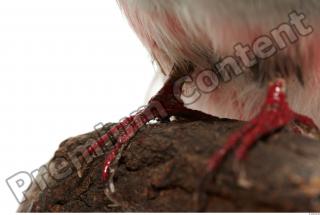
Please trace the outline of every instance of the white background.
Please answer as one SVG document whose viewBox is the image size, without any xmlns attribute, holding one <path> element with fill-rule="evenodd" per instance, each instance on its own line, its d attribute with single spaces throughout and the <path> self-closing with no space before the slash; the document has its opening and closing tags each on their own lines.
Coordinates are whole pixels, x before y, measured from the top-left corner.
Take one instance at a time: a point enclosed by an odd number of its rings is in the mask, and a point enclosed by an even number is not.
<svg viewBox="0 0 320 215">
<path fill-rule="evenodd" d="M 53 1 L 43 0 L 0 0 L 0 94 L 1 174 L 0 185 L 1 211 L 5 213 L 16 211 L 18 204 L 4 180 L 17 172 L 22 171 L 30 172 L 47 162 L 62 141 L 68 137 L 91 131 L 96 123 L 103 122 L 117 121 L 144 104 L 146 93 L 154 74 L 154 70 L 149 56 L 129 26 L 114 0 L 96 0 L 92 1 L 74 0 L 57 0 Z"/>
</svg>

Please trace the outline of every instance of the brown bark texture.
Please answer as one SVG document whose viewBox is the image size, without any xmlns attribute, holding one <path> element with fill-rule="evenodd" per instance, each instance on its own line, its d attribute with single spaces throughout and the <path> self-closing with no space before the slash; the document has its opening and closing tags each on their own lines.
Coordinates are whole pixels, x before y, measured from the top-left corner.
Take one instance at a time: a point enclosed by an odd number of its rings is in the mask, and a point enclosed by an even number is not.
<svg viewBox="0 0 320 215">
<path fill-rule="evenodd" d="M 121 156 L 114 164 L 112 183 L 102 181 L 101 176 L 105 157 L 112 145 L 98 151 L 96 156 L 85 159 L 82 154 L 86 147 L 93 142 L 110 128 L 111 124 L 107 124 L 100 130 L 70 138 L 62 142 L 51 160 L 40 170 L 38 175 L 26 193 L 26 199 L 18 208 L 18 212 L 181 212 L 202 211 L 227 212 L 236 212 L 249 211 L 253 212 L 270 211 L 320 211 L 320 141 L 296 134 L 286 128 L 259 140 L 250 151 L 245 160 L 240 162 L 236 161 L 232 152 L 214 175 L 205 175 L 206 163 L 211 154 L 224 144 L 229 134 L 242 126 L 244 122 L 222 119 L 211 119 L 204 121 L 177 120 L 171 122 L 150 124 L 141 129 L 138 133 L 122 151 Z"/>
</svg>

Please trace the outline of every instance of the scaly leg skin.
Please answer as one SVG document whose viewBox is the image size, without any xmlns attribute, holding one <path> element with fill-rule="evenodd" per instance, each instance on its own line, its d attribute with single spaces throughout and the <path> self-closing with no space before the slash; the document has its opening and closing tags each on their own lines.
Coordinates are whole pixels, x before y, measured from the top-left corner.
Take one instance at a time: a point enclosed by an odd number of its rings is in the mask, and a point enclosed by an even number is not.
<svg viewBox="0 0 320 215">
<path fill-rule="evenodd" d="M 191 110 L 184 107 L 183 102 L 179 99 L 181 94 L 181 88 L 180 86 L 175 93 L 175 84 L 176 78 L 171 77 L 165 84 L 161 90 L 150 100 L 145 108 L 134 115 L 126 118 L 122 121 L 114 126 L 104 135 L 95 143 L 88 148 L 86 155 L 96 154 L 94 153 L 98 147 L 102 147 L 110 140 L 114 144 L 113 148 L 106 158 L 102 176 L 103 180 L 108 180 L 109 176 L 110 167 L 112 163 L 117 157 L 121 150 L 138 131 L 151 120 L 156 119 L 160 120 L 164 120 L 171 116 L 177 116 L 196 119 L 203 119 L 214 118 L 213 116 L 203 113 L 199 111 Z M 173 94 L 177 93 L 177 95 Z"/>
<path fill-rule="evenodd" d="M 259 114 L 236 132 L 230 135 L 226 143 L 218 151 L 213 154 L 208 163 L 207 168 L 208 173 L 215 171 L 230 151 L 238 146 L 235 152 L 235 156 L 237 160 L 243 160 L 250 147 L 252 147 L 259 138 L 269 135 L 278 130 L 293 122 L 315 131 L 316 132 L 320 131 L 312 119 L 297 113 L 291 110 L 286 100 L 285 83 L 284 79 L 279 79 L 272 83 L 269 87 L 266 99 Z"/>
</svg>

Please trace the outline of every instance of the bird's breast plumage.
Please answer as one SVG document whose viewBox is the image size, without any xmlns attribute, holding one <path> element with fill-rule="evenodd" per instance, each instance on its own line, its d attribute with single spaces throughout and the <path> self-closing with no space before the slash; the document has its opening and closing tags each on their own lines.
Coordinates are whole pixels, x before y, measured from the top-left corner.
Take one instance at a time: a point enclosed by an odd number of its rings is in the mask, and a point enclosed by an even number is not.
<svg viewBox="0 0 320 215">
<path fill-rule="evenodd" d="M 233 75 L 232 80 L 224 81 L 220 77 L 221 83 L 213 92 L 205 94 L 189 107 L 203 110 L 212 114 L 225 117 L 243 119 L 249 119 L 255 114 L 265 94 L 264 88 L 269 81 L 278 76 L 283 77 L 288 81 L 289 101 L 295 110 L 313 117 L 320 123 L 320 95 L 314 91 L 320 88 L 320 55 L 317 42 L 320 37 L 320 28 L 318 24 L 320 20 L 320 1 L 314 0 L 240 0 L 236 1 L 230 0 L 219 1 L 213 0 L 118 0 L 130 23 L 149 52 L 160 65 L 164 73 L 168 75 L 174 65 L 183 67 L 187 63 L 192 63 L 198 72 L 202 69 L 208 69 L 217 72 L 217 64 L 229 56 L 239 59 L 235 52 L 235 45 L 240 44 L 254 49 L 254 44 L 256 40 L 264 36 L 265 42 L 269 37 L 277 52 L 265 59 L 257 57 L 255 63 L 249 67 L 243 66 L 244 72 L 239 75 Z M 290 21 L 290 15 L 294 12 L 304 15 L 303 23 L 305 28 L 312 27 L 312 32 L 307 35 L 300 35 L 297 28 Z M 278 35 L 285 43 L 285 48 L 276 43 L 277 39 L 272 35 L 272 31 L 287 23 L 293 30 L 298 39 L 283 34 L 278 31 Z M 186 87 L 194 88 L 197 83 L 188 83 Z M 283 27 L 283 32 L 288 33 Z"/>
</svg>

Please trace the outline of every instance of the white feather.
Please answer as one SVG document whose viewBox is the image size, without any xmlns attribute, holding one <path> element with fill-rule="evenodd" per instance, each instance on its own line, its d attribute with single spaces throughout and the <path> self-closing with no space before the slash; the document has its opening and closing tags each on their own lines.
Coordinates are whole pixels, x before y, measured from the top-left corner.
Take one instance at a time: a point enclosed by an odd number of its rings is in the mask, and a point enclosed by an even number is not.
<svg viewBox="0 0 320 215">
<path fill-rule="evenodd" d="M 309 24 L 313 26 L 315 31 L 310 38 L 299 41 L 300 58 L 292 55 L 290 49 L 282 51 L 284 55 L 288 55 L 296 61 L 301 63 L 306 81 L 305 88 L 299 85 L 295 77 L 287 78 L 288 98 L 289 104 L 296 111 L 314 118 L 320 126 L 320 98 L 319 87 L 320 65 L 317 61 L 319 51 L 311 43 L 319 38 L 319 21 L 320 1 L 312 0 L 222 0 L 118 0 L 131 25 L 147 49 L 160 65 L 165 74 L 169 74 L 174 64 L 182 64 L 188 60 L 199 68 L 207 68 L 224 56 L 230 55 L 233 51 L 233 46 L 238 43 L 251 44 L 257 35 L 267 33 L 284 22 L 288 21 L 288 14 L 294 10 L 302 12 L 306 15 Z M 247 120 L 257 113 L 266 93 L 266 89 L 260 86 L 245 75 L 241 75 L 230 82 L 221 84 L 218 89 L 209 94 L 204 95 L 194 104 L 190 108 L 201 110 L 216 116 Z M 235 102 L 244 103 L 244 107 L 240 109 L 235 108 Z"/>
</svg>

